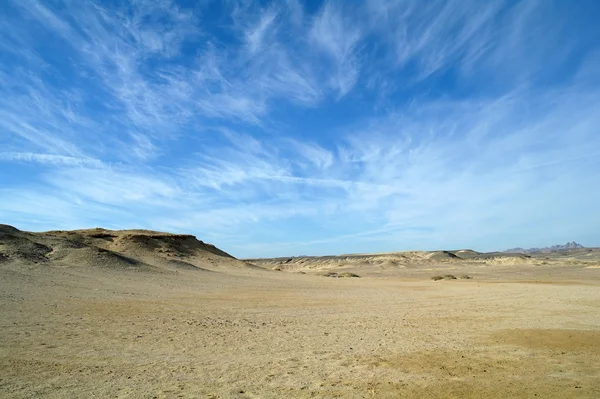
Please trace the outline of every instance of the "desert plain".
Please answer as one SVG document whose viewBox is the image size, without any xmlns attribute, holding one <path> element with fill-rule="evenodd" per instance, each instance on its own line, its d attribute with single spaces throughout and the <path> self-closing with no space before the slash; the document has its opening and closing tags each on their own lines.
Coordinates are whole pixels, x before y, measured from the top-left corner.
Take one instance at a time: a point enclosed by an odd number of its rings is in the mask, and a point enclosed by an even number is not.
<svg viewBox="0 0 600 399">
<path fill-rule="evenodd" d="M 580 249 L 537 255 L 487 253 L 465 250 L 237 260 L 218 248 L 190 236 L 138 230 L 115 231 L 100 229 L 30 233 L 0 224 L 0 398 L 508 398 L 600 398 L 600 249 Z"/>
</svg>

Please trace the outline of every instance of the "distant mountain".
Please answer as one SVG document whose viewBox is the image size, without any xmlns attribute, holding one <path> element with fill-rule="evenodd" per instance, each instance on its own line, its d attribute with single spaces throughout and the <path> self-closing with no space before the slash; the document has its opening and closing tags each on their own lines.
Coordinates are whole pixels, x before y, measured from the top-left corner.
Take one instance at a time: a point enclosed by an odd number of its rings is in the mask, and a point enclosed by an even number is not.
<svg viewBox="0 0 600 399">
<path fill-rule="evenodd" d="M 563 245 L 554 245 L 550 247 L 538 248 L 531 248 L 527 249 L 521 248 L 511 248 L 502 252 L 515 253 L 524 253 L 528 254 L 535 253 L 545 253 L 558 252 L 573 249 L 580 249 L 585 247 L 575 241 L 571 241 Z"/>
</svg>

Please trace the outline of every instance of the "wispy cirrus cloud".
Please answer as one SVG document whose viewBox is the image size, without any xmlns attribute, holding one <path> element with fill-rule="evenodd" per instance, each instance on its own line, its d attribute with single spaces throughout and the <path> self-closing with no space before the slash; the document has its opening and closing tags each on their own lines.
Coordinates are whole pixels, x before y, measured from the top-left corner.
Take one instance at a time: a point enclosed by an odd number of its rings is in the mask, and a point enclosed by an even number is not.
<svg viewBox="0 0 600 399">
<path fill-rule="evenodd" d="M 77 166 L 104 167 L 104 163 L 96 159 L 88 158 L 81 158 L 61 155 L 57 155 L 34 153 L 10 152 L 0 152 L 0 160 L 6 161 L 25 162 L 30 162 L 54 166 Z"/>
<path fill-rule="evenodd" d="M 339 96 L 345 96 L 357 82 L 360 72 L 360 63 L 358 46 L 363 34 L 361 30 L 361 25 L 356 23 L 351 16 L 343 12 L 339 5 L 328 1 L 314 20 L 310 34 L 310 40 L 330 58 L 330 65 L 334 72 L 331 76 L 329 85 L 339 92 Z"/>
<path fill-rule="evenodd" d="M 541 245 L 575 239 L 598 246 L 596 205 L 600 199 L 598 181 L 600 137 L 597 111 L 600 94 L 598 31 L 592 10 L 542 2 L 468 2 L 370 1 L 362 5 L 328 1 L 314 5 L 292 0 L 284 2 L 209 2 L 194 6 L 169 0 L 109 4 L 95 1 L 46 3 L 35 1 L 6 3 L 0 23 L 0 218 L 23 228 L 45 229 L 102 226 L 117 228 L 141 227 L 195 233 L 240 256 L 340 253 L 468 246 L 480 249 Z"/>
</svg>

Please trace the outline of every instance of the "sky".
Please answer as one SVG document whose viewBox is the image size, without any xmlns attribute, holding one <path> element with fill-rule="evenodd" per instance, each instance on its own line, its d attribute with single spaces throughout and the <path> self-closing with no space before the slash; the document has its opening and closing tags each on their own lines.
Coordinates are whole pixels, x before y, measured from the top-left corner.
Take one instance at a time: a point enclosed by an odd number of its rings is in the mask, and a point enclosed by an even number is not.
<svg viewBox="0 0 600 399">
<path fill-rule="evenodd" d="M 139 0 L 119 1 L 4 0 L 0 2 L 0 222 L 31 231 L 101 227 L 113 229 L 141 228 L 194 235 L 240 258 L 470 248 L 481 251 L 552 245 L 574 240 L 586 246 L 600 246 L 600 23 L 600 3 L 594 0 L 460 1 L 276 1 L 272 2 Z"/>
</svg>

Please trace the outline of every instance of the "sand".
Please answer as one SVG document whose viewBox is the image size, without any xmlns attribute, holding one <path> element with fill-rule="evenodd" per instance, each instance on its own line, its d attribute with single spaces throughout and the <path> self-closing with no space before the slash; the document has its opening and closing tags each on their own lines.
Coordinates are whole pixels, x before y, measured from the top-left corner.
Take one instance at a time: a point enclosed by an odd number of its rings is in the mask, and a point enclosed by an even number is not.
<svg viewBox="0 0 600 399">
<path fill-rule="evenodd" d="M 405 253 L 316 258 L 240 261 L 191 238 L 152 232 L 110 232 L 112 240 L 90 236 L 94 230 L 33 235 L 4 228 L 0 234 L 0 397 L 197 398 L 437 398 L 441 397 L 494 398 L 596 398 L 600 397 L 600 305 L 599 250 L 537 257 L 486 256 L 481 259 L 454 258 L 442 253 Z M 431 276 L 450 273 L 474 278 L 433 281 Z M 324 277 L 329 272 L 358 274 L 355 278 Z"/>
</svg>

